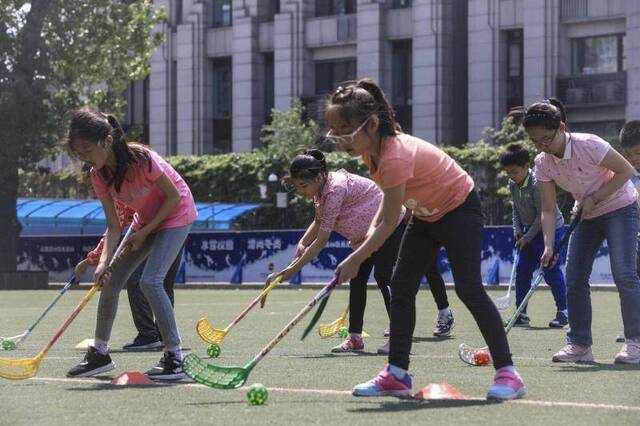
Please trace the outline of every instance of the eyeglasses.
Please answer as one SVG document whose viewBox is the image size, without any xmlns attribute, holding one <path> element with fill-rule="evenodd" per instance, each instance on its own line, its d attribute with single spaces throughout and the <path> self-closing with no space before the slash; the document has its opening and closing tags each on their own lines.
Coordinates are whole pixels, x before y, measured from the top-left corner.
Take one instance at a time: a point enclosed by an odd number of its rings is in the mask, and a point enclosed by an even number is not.
<svg viewBox="0 0 640 426">
<path fill-rule="evenodd" d="M 325 136 L 328 140 L 334 143 L 345 144 L 352 144 L 356 135 L 365 125 L 369 121 L 370 117 L 368 117 L 359 127 L 349 134 L 339 135 L 333 135 L 331 129 Z"/>
<path fill-rule="evenodd" d="M 534 139 L 530 137 L 528 138 L 532 141 L 531 142 L 537 145 L 542 145 L 546 146 L 552 143 L 555 138 L 558 131 L 558 129 L 556 129 L 552 135 L 548 136 L 538 139 Z"/>
</svg>

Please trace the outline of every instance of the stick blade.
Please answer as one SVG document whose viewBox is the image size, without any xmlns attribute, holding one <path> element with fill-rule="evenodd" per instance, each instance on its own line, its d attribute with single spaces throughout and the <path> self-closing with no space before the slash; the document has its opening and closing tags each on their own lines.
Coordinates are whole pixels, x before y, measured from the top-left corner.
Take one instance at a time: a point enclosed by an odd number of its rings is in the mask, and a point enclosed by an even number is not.
<svg viewBox="0 0 640 426">
<path fill-rule="evenodd" d="M 318 331 L 321 338 L 327 338 L 335 336 L 340 328 L 344 326 L 345 322 L 344 318 L 341 317 L 328 324 L 320 324 L 318 327 Z"/>
<path fill-rule="evenodd" d="M 459 346 L 458 353 L 461 360 L 466 363 L 473 366 L 485 366 L 490 364 L 491 358 L 487 347 L 479 348 L 475 348 L 463 343 Z"/>
<path fill-rule="evenodd" d="M 247 380 L 250 370 L 245 367 L 226 367 L 216 366 L 212 364 L 208 364 L 196 355 L 190 352 L 183 360 L 182 366 L 186 374 L 195 381 L 209 387 L 219 389 L 235 389 L 241 387 Z"/>
<path fill-rule="evenodd" d="M 503 296 L 501 297 L 491 299 L 498 310 L 503 310 L 507 309 L 510 305 L 511 300 L 510 297 Z"/>
<path fill-rule="evenodd" d="M 302 335 L 301 340 L 304 340 L 306 337 L 315 326 L 319 320 L 327 304 L 329 299 L 329 295 L 327 295 L 321 302 L 318 306 L 316 312 L 312 318 L 309 324 Z"/>
<path fill-rule="evenodd" d="M 35 358 L 16 359 L 0 358 L 0 377 L 11 380 L 23 380 L 35 376 L 39 368 L 40 361 L 43 355 L 39 354 Z"/>
<path fill-rule="evenodd" d="M 223 343 L 227 333 L 225 330 L 214 328 L 207 318 L 203 318 L 198 321 L 196 325 L 196 329 L 197 333 L 203 341 L 209 344 L 216 344 L 220 345 Z"/>
</svg>

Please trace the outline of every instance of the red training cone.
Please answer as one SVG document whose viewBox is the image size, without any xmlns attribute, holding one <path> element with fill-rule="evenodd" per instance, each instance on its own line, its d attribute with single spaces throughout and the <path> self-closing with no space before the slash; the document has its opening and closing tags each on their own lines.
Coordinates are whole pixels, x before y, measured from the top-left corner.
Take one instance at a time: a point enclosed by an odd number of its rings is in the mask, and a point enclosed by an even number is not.
<svg viewBox="0 0 640 426">
<path fill-rule="evenodd" d="M 447 383 L 432 383 L 425 387 L 420 391 L 414 394 L 413 399 L 434 400 L 461 399 L 466 399 L 466 396 L 456 388 Z"/>
<path fill-rule="evenodd" d="M 123 373 L 111 381 L 111 385 L 129 386 L 144 385 L 154 385 L 155 383 L 145 375 L 137 371 L 129 371 Z"/>
</svg>

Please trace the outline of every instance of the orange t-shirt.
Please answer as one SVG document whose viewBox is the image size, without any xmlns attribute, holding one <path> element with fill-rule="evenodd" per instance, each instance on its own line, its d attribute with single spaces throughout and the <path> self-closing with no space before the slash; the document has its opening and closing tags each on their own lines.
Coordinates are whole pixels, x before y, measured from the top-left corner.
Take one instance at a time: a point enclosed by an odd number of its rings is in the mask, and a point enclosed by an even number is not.
<svg viewBox="0 0 640 426">
<path fill-rule="evenodd" d="M 379 162 L 375 165 L 369 153 L 363 154 L 363 160 L 368 167 L 372 178 L 382 189 L 393 188 L 405 182 L 405 194 L 404 205 L 413 211 L 413 215 L 418 219 L 429 222 L 436 222 L 446 214 L 462 204 L 474 187 L 473 179 L 447 154 L 435 146 L 418 138 L 404 134 L 386 138 L 382 142 Z"/>
</svg>

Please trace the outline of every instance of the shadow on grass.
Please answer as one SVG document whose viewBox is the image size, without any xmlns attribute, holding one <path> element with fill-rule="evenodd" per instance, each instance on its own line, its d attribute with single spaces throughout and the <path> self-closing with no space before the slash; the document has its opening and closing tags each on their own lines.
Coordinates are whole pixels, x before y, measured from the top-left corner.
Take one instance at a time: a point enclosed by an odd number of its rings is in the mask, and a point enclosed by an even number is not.
<svg viewBox="0 0 640 426">
<path fill-rule="evenodd" d="M 177 386 L 196 383 L 191 380 L 157 382 L 150 384 L 128 385 L 115 385 L 110 382 L 116 377 L 112 376 L 100 376 L 91 378 L 94 379 L 97 383 L 82 387 L 71 387 L 66 389 L 70 391 L 86 392 L 120 390 L 133 388 L 140 389 L 154 389 Z"/>
<path fill-rule="evenodd" d="M 114 354 L 127 353 L 125 354 L 138 353 L 162 353 L 163 349 L 163 347 L 158 347 L 160 348 L 144 349 L 130 349 L 126 350 L 122 349 L 110 349 L 110 353 Z M 185 347 L 181 349 L 183 352 L 192 351 L 192 349 L 187 347 Z M 206 353 L 206 349 L 205 347 L 205 351 Z"/>
<path fill-rule="evenodd" d="M 555 371 L 560 372 L 585 372 L 608 371 L 640 371 L 640 364 L 609 364 L 594 362 L 582 362 L 575 364 L 563 364 L 558 366 Z"/>
<path fill-rule="evenodd" d="M 527 327 L 519 327 L 519 329 L 527 330 L 532 331 L 561 331 L 565 330 L 566 332 L 566 329 L 560 328 L 555 328 L 540 326 L 531 326 Z"/>
<path fill-rule="evenodd" d="M 413 337 L 412 342 L 416 343 L 425 342 L 439 342 L 449 340 L 455 340 L 455 336 L 443 336 L 445 337 L 435 336 L 423 337 L 417 336 L 419 337 Z"/>
<path fill-rule="evenodd" d="M 184 405 L 191 406 L 206 406 L 219 405 L 240 404 L 250 406 L 251 404 L 245 400 L 241 401 L 237 400 L 233 400 L 231 401 L 211 401 L 207 402 L 189 403 L 188 403 Z"/>
<path fill-rule="evenodd" d="M 400 399 L 397 401 L 382 401 L 378 407 L 364 407 L 346 410 L 349 412 L 356 413 L 373 413 L 390 412 L 416 410 L 451 408 L 461 408 L 473 406 L 482 406 L 499 404 L 502 402 L 479 399 L 471 400 L 408 400 Z"/>
<path fill-rule="evenodd" d="M 387 355 L 378 354 L 375 352 L 349 352 L 347 353 L 330 353 L 307 355 L 296 355 L 291 357 L 302 359 L 319 359 L 336 358 L 359 357 L 383 357 Z"/>
</svg>

